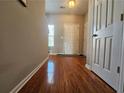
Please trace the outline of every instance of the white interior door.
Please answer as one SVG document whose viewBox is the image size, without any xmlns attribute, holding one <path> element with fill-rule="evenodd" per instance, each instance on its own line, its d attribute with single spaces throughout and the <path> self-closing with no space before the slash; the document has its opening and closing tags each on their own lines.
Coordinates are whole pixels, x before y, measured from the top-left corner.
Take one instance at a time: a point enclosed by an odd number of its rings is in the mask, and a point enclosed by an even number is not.
<svg viewBox="0 0 124 93">
<path fill-rule="evenodd" d="M 95 11 L 94 18 L 94 24 L 93 47 L 93 59 L 92 70 L 98 75 L 112 87 L 116 90 L 118 90 L 120 66 L 121 58 L 120 60 L 121 52 L 122 34 L 122 23 L 120 19 L 120 18 L 122 11 L 122 7 L 124 4 L 122 1 L 123 0 L 93 0 L 95 1 L 94 10 Z"/>
<path fill-rule="evenodd" d="M 64 41 L 64 53 L 67 54 L 79 54 L 79 24 L 64 24 L 64 39 L 63 37 Z"/>
</svg>

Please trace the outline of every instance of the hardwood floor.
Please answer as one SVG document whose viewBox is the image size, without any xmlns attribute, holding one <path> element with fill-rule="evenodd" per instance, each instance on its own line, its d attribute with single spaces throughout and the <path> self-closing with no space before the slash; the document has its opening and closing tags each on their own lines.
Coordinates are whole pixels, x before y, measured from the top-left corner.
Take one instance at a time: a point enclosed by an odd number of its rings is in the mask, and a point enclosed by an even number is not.
<svg viewBox="0 0 124 93">
<path fill-rule="evenodd" d="M 20 93 L 116 93 L 115 91 L 99 78 L 97 76 L 87 69 L 85 67 L 86 58 L 85 57 L 75 56 L 68 56 L 70 57 L 64 56 L 50 56 L 48 61 L 32 78 L 19 92 Z"/>
</svg>

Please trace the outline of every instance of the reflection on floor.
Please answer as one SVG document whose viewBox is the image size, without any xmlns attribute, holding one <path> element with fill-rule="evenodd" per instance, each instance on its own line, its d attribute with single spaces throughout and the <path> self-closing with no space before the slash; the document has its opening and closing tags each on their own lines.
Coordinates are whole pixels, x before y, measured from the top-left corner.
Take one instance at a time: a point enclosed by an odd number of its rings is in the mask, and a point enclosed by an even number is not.
<svg viewBox="0 0 124 93">
<path fill-rule="evenodd" d="M 41 68 L 32 78 L 20 91 L 19 93 L 116 93 L 116 92 L 100 79 L 97 76 L 87 69 L 85 67 L 86 58 L 85 57 L 77 56 L 61 56 L 57 55 L 59 56 L 50 56 L 48 62 L 42 67 Z"/>
<path fill-rule="evenodd" d="M 48 80 L 47 78 L 48 84 L 54 84 L 54 63 L 51 61 L 49 61 L 48 64 L 47 72 L 48 76 L 47 75 Z"/>
</svg>

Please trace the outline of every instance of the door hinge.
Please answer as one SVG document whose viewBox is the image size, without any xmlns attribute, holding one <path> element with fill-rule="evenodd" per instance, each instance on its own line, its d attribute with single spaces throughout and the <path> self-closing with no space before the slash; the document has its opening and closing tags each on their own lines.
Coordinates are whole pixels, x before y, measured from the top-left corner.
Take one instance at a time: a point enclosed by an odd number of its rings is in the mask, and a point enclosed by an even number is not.
<svg viewBox="0 0 124 93">
<path fill-rule="evenodd" d="M 124 14 L 121 14 L 121 21 L 124 21 Z"/>
<path fill-rule="evenodd" d="M 120 74 L 120 66 L 118 66 L 117 69 L 117 73 Z"/>
</svg>

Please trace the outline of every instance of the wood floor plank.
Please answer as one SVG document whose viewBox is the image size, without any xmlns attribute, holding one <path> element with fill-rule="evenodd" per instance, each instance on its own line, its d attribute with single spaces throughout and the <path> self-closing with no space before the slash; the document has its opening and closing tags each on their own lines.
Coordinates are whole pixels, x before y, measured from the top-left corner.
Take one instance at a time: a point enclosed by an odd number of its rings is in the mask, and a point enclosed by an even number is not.
<svg viewBox="0 0 124 93">
<path fill-rule="evenodd" d="M 20 93 L 116 93 L 116 92 L 92 72 L 85 68 L 86 59 L 85 57 L 75 56 L 65 56 L 58 55 L 54 56 L 50 56 L 48 62 L 42 67 L 40 69 L 31 79 L 19 92 Z"/>
</svg>

